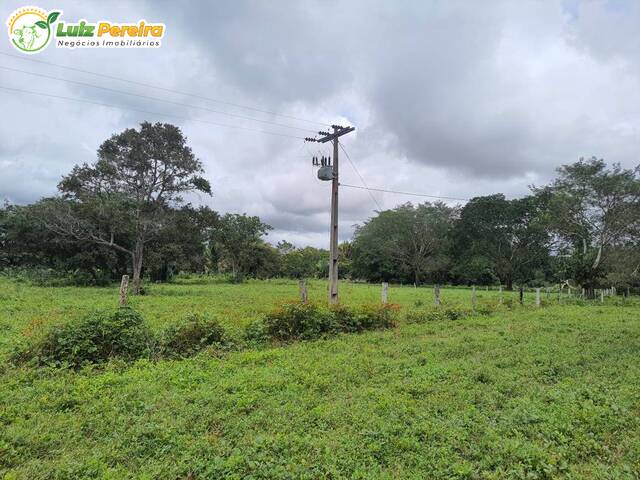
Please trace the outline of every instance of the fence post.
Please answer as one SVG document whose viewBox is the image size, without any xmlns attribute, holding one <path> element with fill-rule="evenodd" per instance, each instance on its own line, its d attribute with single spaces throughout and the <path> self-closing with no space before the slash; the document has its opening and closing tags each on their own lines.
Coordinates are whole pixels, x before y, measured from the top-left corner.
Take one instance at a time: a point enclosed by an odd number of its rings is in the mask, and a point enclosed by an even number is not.
<svg viewBox="0 0 640 480">
<path fill-rule="evenodd" d="M 308 299 L 308 294 L 307 289 L 306 282 L 304 279 L 300 279 L 302 280 L 299 280 L 299 292 L 300 298 L 303 303 L 307 303 Z"/>
<path fill-rule="evenodd" d="M 383 282 L 382 285 L 382 295 L 381 293 L 382 298 L 382 302 L 383 304 L 387 304 L 388 300 L 388 284 L 387 282 Z"/>
<path fill-rule="evenodd" d="M 439 307 L 441 303 L 440 296 L 440 286 L 437 284 L 435 284 L 434 287 L 434 303 L 436 307 Z"/>
<path fill-rule="evenodd" d="M 474 284 L 472 287 L 472 297 L 471 302 L 472 300 L 472 307 L 474 311 L 475 309 L 477 304 L 476 293 L 476 288 Z"/>
<path fill-rule="evenodd" d="M 540 307 L 541 305 L 541 293 L 540 295 L 541 289 L 539 288 L 540 287 L 536 288 L 536 307 Z"/>
<path fill-rule="evenodd" d="M 503 304 L 503 289 L 501 284 L 499 287 L 499 303 L 502 304 Z"/>
<path fill-rule="evenodd" d="M 126 307 L 128 302 L 128 291 L 129 275 L 123 275 L 121 281 L 120 289 L 119 294 L 119 307 Z"/>
<path fill-rule="evenodd" d="M 600 289 L 600 297 L 601 303 L 604 303 L 604 289 Z"/>
<path fill-rule="evenodd" d="M 551 299 L 551 291 L 550 287 L 547 287 L 546 290 L 546 299 L 549 300 Z"/>
<path fill-rule="evenodd" d="M 524 287 L 522 286 L 520 286 L 519 291 L 519 300 L 521 305 L 524 305 Z"/>
</svg>

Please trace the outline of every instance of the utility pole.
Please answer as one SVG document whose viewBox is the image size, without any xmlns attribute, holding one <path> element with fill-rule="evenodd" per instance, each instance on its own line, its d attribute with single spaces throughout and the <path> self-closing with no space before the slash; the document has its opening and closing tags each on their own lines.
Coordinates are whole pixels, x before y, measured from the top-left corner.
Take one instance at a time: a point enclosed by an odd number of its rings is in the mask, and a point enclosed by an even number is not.
<svg viewBox="0 0 640 480">
<path fill-rule="evenodd" d="M 305 138 L 306 141 L 313 141 L 321 143 L 333 142 L 333 161 L 331 175 L 332 186 L 331 193 L 331 210 L 330 243 L 329 276 L 329 289 L 328 298 L 330 304 L 338 304 L 338 202 L 339 180 L 339 137 L 354 131 L 355 127 L 344 127 L 336 125 L 332 125 L 333 132 L 319 131 L 318 133 L 324 136 L 318 139 Z M 323 180 L 329 180 L 321 175 L 322 168 L 318 173 L 319 178 Z"/>
</svg>

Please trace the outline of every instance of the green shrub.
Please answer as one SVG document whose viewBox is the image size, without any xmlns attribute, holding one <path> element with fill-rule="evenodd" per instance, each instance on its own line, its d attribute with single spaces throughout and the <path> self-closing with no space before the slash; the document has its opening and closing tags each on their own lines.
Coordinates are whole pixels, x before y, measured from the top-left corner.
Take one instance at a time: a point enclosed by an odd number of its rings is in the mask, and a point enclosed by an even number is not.
<svg viewBox="0 0 640 480">
<path fill-rule="evenodd" d="M 265 343 L 269 341 L 269 334 L 267 331 L 265 323 L 263 318 L 258 318 L 249 323 L 245 328 L 244 335 L 245 340 L 251 344 L 261 344 Z"/>
<path fill-rule="evenodd" d="M 482 315 L 490 315 L 496 312 L 500 306 L 496 301 L 486 300 L 478 303 L 475 309 L 475 313 Z"/>
<path fill-rule="evenodd" d="M 265 315 L 263 319 L 265 333 L 270 339 L 286 341 L 299 339 L 301 340 L 318 338 L 334 331 L 333 318 L 325 311 L 321 311 L 318 306 L 312 303 L 294 302 L 289 302 L 283 304 L 275 310 Z"/>
<path fill-rule="evenodd" d="M 245 331 L 245 338 L 250 341 L 257 342 L 263 342 L 271 340 L 281 341 L 302 340 L 308 340 L 341 333 L 351 333 L 369 330 L 395 327 L 394 313 L 397 307 L 393 305 L 365 306 L 355 309 L 340 305 L 325 310 L 312 303 L 292 302 L 287 302 L 258 320 L 248 325 Z"/>
<path fill-rule="evenodd" d="M 70 271 L 48 268 L 34 268 L 12 268 L 3 270 L 1 275 L 6 276 L 21 282 L 28 282 L 35 286 L 48 287 L 89 286 L 106 286 L 112 284 L 112 279 L 110 273 L 101 269 L 97 269 L 91 272 L 80 269 Z"/>
<path fill-rule="evenodd" d="M 386 304 L 384 305 L 366 305 L 356 309 L 355 312 L 355 317 L 360 329 L 359 331 L 391 328 L 396 326 L 395 315 L 399 309 L 399 305 L 391 304 Z"/>
<path fill-rule="evenodd" d="M 390 304 L 385 305 L 369 305 L 354 309 L 341 305 L 334 306 L 330 310 L 330 314 L 333 318 L 333 323 L 335 331 L 339 333 L 347 333 L 360 332 L 368 330 L 391 328 L 395 326 L 394 314 L 398 306 Z"/>
<path fill-rule="evenodd" d="M 77 368 L 85 364 L 100 363 L 115 357 L 130 360 L 149 356 L 151 336 L 140 314 L 129 308 L 121 308 L 116 310 L 108 310 L 93 312 L 82 319 L 52 328 L 41 337 L 33 341 L 24 348 L 15 353 L 14 358 L 17 362 L 30 362 L 40 365 L 69 366 Z"/>
<path fill-rule="evenodd" d="M 411 310 L 406 313 L 405 317 L 406 323 L 423 323 L 435 321 L 447 321 L 451 320 L 453 321 L 465 318 L 470 315 L 471 311 L 458 306 L 450 306 L 446 307 L 442 307 L 428 310 Z"/>
<path fill-rule="evenodd" d="M 215 319 L 203 317 L 197 314 L 191 314 L 178 324 L 172 325 L 163 332 L 160 337 L 160 352 L 162 356 L 174 358 L 186 357 L 193 355 L 204 348 L 211 345 L 221 345 L 226 343 L 226 337 L 224 329 Z"/>
</svg>

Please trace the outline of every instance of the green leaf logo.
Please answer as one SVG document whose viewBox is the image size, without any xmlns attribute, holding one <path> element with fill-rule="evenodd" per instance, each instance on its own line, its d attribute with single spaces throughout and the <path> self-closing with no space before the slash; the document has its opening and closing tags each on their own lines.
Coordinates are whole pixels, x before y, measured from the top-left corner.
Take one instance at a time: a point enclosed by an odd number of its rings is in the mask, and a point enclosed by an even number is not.
<svg viewBox="0 0 640 480">
<path fill-rule="evenodd" d="M 47 29 L 47 23 L 44 21 L 38 21 L 34 24 L 41 28 L 46 29 Z"/>
<path fill-rule="evenodd" d="M 48 15 L 47 22 L 50 25 L 54 23 L 57 19 L 59 16 L 61 12 L 57 11 L 56 12 L 52 12 Z"/>
</svg>

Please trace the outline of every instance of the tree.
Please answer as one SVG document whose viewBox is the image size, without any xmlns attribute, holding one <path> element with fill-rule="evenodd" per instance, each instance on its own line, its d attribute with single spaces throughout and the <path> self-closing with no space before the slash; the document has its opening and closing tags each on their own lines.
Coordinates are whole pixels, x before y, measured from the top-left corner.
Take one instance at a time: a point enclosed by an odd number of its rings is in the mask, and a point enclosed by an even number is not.
<svg viewBox="0 0 640 480">
<path fill-rule="evenodd" d="M 320 277 L 324 274 L 328 274 L 328 251 L 319 249 L 312 247 L 297 248 L 289 242 L 282 241 L 277 244 L 277 249 L 281 257 L 281 267 L 280 274 L 285 277 L 296 278 Z"/>
<path fill-rule="evenodd" d="M 632 170 L 624 169 L 618 164 L 614 164 L 609 170 L 603 160 L 593 157 L 587 160 L 582 158 L 574 164 L 561 166 L 558 170 L 559 176 L 551 185 L 535 190 L 541 194 L 548 195 L 550 200 L 548 223 L 558 241 L 556 254 L 567 258 L 568 271 L 591 295 L 598 282 L 605 273 L 605 264 L 608 256 L 614 247 L 625 245 L 637 238 L 640 227 L 640 165 Z"/>
<path fill-rule="evenodd" d="M 161 225 L 151 241 L 146 246 L 147 253 L 145 257 L 145 272 L 153 281 L 169 281 L 174 274 L 181 271 L 204 273 L 208 267 L 207 248 L 208 240 L 219 223 L 219 214 L 208 207 L 201 207 L 195 208 L 190 205 L 185 205 L 178 209 L 169 209 L 163 217 Z"/>
<path fill-rule="evenodd" d="M 514 281 L 525 282 L 534 278 L 536 271 L 547 266 L 548 254 L 549 236 L 546 232 L 543 213 L 546 207 L 544 196 L 531 196 L 520 199 L 508 200 L 501 193 L 489 196 L 477 197 L 471 200 L 462 208 L 453 233 L 452 257 L 456 259 L 454 272 L 458 278 L 468 282 L 484 284 L 494 283 L 497 279 L 511 291 Z"/>
<path fill-rule="evenodd" d="M 214 233 L 214 237 L 216 245 L 216 251 L 222 254 L 224 259 L 230 264 L 233 275 L 235 281 L 240 281 L 244 274 L 248 273 L 248 266 L 253 261 L 252 257 L 264 242 L 260 238 L 273 228 L 261 222 L 259 217 L 228 213 L 221 218 L 219 226 Z"/>
<path fill-rule="evenodd" d="M 256 245 L 248 254 L 242 256 L 242 261 L 243 269 L 246 274 L 252 277 L 261 279 L 277 277 L 280 273 L 281 269 L 281 257 L 277 249 L 264 241 L 260 241 Z"/>
<path fill-rule="evenodd" d="M 428 275 L 433 280 L 441 280 L 445 274 L 449 260 L 447 253 L 449 246 L 450 233 L 457 210 L 440 202 L 426 203 L 415 206 L 409 203 L 399 206 L 394 209 L 381 212 L 361 226 L 357 226 L 351 249 L 353 274 L 369 280 L 407 280 L 420 284 Z"/>
<path fill-rule="evenodd" d="M 0 265 L 9 268 L 54 270 L 57 278 L 65 278 L 77 284 L 89 285 L 106 284 L 119 272 L 126 271 L 126 257 L 114 250 L 104 246 L 98 246 L 62 236 L 43 228 L 39 219 L 42 208 L 41 201 L 35 204 L 23 206 L 8 205 L 0 211 Z"/>
<path fill-rule="evenodd" d="M 139 130 L 127 129 L 105 141 L 98 150 L 98 159 L 93 165 L 85 164 L 74 167 L 70 174 L 63 178 L 58 187 L 63 197 L 48 202 L 41 218 L 47 227 L 58 234 L 115 249 L 130 256 L 133 274 L 132 285 L 134 293 L 139 293 L 146 245 L 154 239 L 154 234 L 162 227 L 162 219 L 170 207 L 182 204 L 182 194 L 196 190 L 211 194 L 209 182 L 199 175 L 203 173 L 202 163 L 196 158 L 179 128 L 169 124 L 144 122 Z"/>
</svg>

